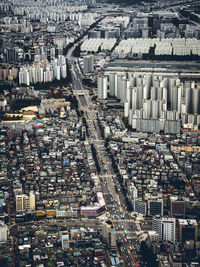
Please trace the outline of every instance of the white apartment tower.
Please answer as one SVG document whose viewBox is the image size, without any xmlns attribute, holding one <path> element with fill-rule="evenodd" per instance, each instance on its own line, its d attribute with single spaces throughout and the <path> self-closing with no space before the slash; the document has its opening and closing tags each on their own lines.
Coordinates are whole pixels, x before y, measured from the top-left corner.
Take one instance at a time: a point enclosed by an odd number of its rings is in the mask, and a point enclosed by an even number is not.
<svg viewBox="0 0 200 267">
<path fill-rule="evenodd" d="M 107 77 L 105 76 L 99 76 L 98 79 L 98 99 L 106 99 L 108 94 L 107 83 Z"/>
<path fill-rule="evenodd" d="M 94 68 L 93 65 L 93 56 L 85 56 L 83 60 L 83 69 L 84 73 L 89 73 L 93 72 Z"/>
<path fill-rule="evenodd" d="M 30 210 L 35 210 L 35 196 L 34 192 L 31 191 L 29 197 L 30 206 Z"/>
</svg>

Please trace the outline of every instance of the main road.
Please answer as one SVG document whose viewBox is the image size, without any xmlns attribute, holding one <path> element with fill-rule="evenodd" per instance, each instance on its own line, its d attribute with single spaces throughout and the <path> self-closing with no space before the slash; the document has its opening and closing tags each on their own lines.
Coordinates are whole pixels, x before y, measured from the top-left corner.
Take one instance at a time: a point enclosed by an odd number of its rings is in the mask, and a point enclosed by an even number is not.
<svg viewBox="0 0 200 267">
<path fill-rule="evenodd" d="M 122 204 L 117 191 L 116 190 L 116 175 L 113 175 L 114 172 L 108 158 L 107 153 L 104 146 L 104 140 L 98 136 L 100 131 L 97 120 L 97 110 L 94 108 L 87 90 L 82 83 L 82 74 L 78 65 L 77 58 L 73 57 L 73 52 L 77 46 L 82 40 L 69 49 L 66 58 L 69 64 L 72 78 L 72 88 L 74 95 L 76 95 L 79 103 L 79 107 L 84 113 L 88 127 L 90 135 L 88 141 L 95 146 L 98 157 L 99 163 L 101 160 L 101 165 L 105 167 L 104 170 L 101 167 L 101 175 L 99 175 L 100 182 L 102 186 L 102 191 L 104 192 L 104 196 L 113 226 L 116 231 L 117 235 L 124 244 L 126 241 L 126 235 L 130 233 L 130 229 L 136 222 L 128 216 L 125 207 L 124 202 Z M 127 243 L 123 252 L 124 253 L 120 252 L 124 262 L 124 266 L 132 266 L 134 267 L 138 265 L 132 256 L 132 253 L 130 252 L 130 248 Z M 106 196 L 110 197 L 106 201 Z M 123 223 L 123 218 L 125 220 Z"/>
</svg>

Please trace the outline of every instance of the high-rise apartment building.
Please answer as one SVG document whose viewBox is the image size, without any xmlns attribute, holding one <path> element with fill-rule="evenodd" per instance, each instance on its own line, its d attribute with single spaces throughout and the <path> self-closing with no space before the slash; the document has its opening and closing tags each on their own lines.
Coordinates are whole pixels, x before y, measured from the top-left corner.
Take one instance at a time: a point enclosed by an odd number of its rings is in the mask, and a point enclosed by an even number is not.
<svg viewBox="0 0 200 267">
<path fill-rule="evenodd" d="M 166 134 L 176 134 L 180 133 L 181 126 L 185 124 L 189 124 L 192 126 L 198 126 L 198 117 L 200 113 L 200 87 L 197 82 L 181 81 L 178 76 L 174 75 L 174 77 L 165 77 L 166 74 L 162 73 L 160 75 L 154 74 L 147 74 L 138 72 L 112 71 L 105 72 L 104 77 L 108 78 L 108 82 L 104 84 L 104 89 L 102 89 L 102 79 L 98 79 L 99 99 L 106 99 L 102 97 L 102 93 L 108 91 L 111 96 L 116 96 L 124 105 L 124 116 L 128 117 L 128 121 L 134 130 L 141 132 L 159 133 L 163 132 Z"/>
<path fill-rule="evenodd" d="M 93 65 L 93 56 L 85 56 L 83 60 L 83 69 L 84 73 L 89 73 L 93 72 L 94 68 Z"/>
<path fill-rule="evenodd" d="M 98 99 L 106 99 L 108 95 L 107 86 L 107 77 L 105 76 L 99 76 L 98 79 Z"/>
<path fill-rule="evenodd" d="M 56 59 L 52 60 L 49 63 L 47 60 L 43 60 L 36 63 L 31 66 L 20 68 L 19 75 L 19 84 L 24 84 L 28 85 L 33 84 L 39 82 L 39 83 L 46 82 L 50 82 L 54 79 L 60 80 L 61 78 L 65 79 L 67 76 L 67 71 L 66 60 L 64 56 L 60 55 Z"/>
<path fill-rule="evenodd" d="M 30 192 L 29 197 L 30 206 L 30 210 L 35 210 L 35 196 L 34 192 Z"/>
</svg>

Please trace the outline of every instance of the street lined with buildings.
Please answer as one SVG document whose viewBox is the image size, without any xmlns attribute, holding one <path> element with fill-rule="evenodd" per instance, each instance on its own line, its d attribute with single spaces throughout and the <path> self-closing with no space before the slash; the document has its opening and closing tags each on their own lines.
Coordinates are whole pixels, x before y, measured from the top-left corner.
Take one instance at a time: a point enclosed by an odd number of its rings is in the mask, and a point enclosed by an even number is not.
<svg viewBox="0 0 200 267">
<path fill-rule="evenodd" d="M 199 230 L 200 202 L 200 108 L 200 27 L 200 5 L 198 1 L 176 0 L 139 1 L 125 0 L 120 1 L 84 0 L 73 1 L 65 0 L 23 0 L 2 0 L 0 6 L 0 186 L 0 266 L 14 267 L 29 266 L 41 267 L 45 266 L 132 267 L 196 267 L 200 265 L 200 234 Z"/>
</svg>

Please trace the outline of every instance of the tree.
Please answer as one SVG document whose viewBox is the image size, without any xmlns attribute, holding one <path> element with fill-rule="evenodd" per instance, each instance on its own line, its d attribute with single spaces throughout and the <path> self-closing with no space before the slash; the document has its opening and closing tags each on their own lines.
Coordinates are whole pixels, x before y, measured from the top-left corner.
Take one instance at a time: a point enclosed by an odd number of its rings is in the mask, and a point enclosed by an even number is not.
<svg viewBox="0 0 200 267">
<path fill-rule="evenodd" d="M 14 111 L 21 110 L 19 109 L 24 108 L 30 106 L 39 106 L 41 101 L 42 100 L 35 98 L 37 99 L 33 99 L 29 98 L 30 99 L 13 99 L 11 102 L 11 110 Z"/>
<path fill-rule="evenodd" d="M 112 221 L 111 220 L 107 220 L 106 223 L 110 225 L 112 225 Z"/>
</svg>

